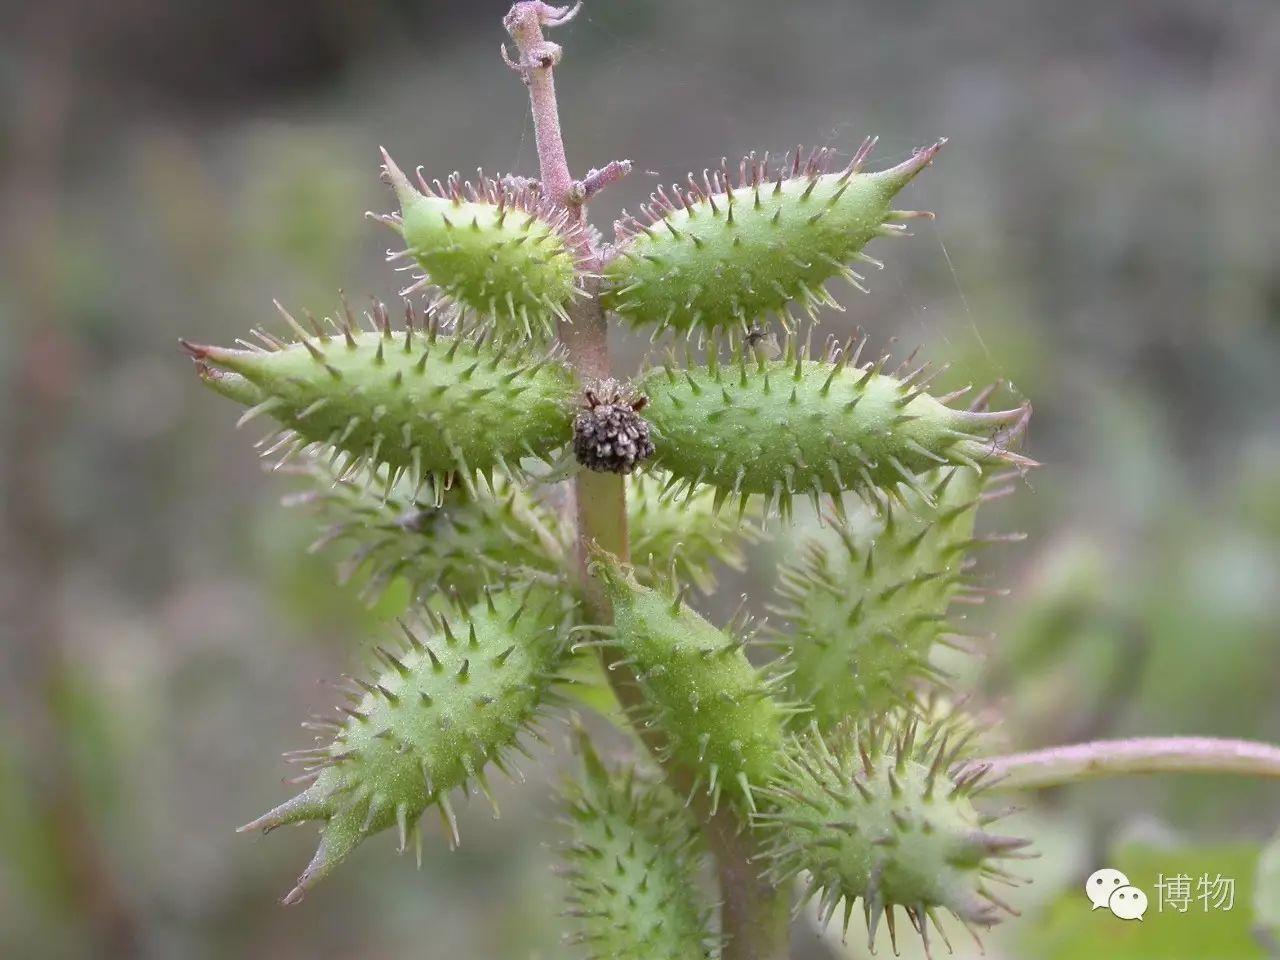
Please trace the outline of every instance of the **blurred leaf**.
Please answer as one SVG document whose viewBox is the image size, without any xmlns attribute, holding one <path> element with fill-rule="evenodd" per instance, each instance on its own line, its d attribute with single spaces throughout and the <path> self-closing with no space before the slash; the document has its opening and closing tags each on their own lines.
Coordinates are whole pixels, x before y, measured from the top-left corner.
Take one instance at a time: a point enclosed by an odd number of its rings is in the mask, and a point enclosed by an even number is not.
<svg viewBox="0 0 1280 960">
<path fill-rule="evenodd" d="M 1259 858 L 1254 901 L 1257 935 L 1274 955 L 1280 955 L 1280 831 L 1263 850 Z"/>
<path fill-rule="evenodd" d="M 1147 893 L 1150 906 L 1141 921 L 1122 921 L 1105 909 L 1092 910 L 1081 888 L 1066 890 L 1049 908 L 1042 923 L 1026 925 L 1022 955 L 1051 960 L 1189 960 L 1258 960 L 1267 956 L 1252 935 L 1254 870 L 1258 857 L 1257 847 L 1244 845 L 1189 847 L 1166 849 L 1133 845 L 1116 850 L 1105 865 L 1121 870 L 1133 884 Z M 1195 895 L 1195 881 L 1206 872 L 1211 877 L 1234 878 L 1236 886 L 1233 910 L 1205 909 Z M 1185 874 L 1192 878 L 1192 901 L 1187 913 L 1159 908 L 1156 886 L 1159 875 Z"/>
</svg>

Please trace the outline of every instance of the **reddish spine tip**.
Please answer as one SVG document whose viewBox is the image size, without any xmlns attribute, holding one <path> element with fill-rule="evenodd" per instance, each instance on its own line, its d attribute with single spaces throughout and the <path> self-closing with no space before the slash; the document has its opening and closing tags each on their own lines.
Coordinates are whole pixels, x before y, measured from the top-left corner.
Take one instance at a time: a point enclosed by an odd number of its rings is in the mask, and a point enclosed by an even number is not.
<svg viewBox="0 0 1280 960">
<path fill-rule="evenodd" d="M 287 906 L 291 906 L 295 905 L 303 900 L 305 896 L 305 889 L 300 885 L 293 888 L 281 901 L 282 905 Z"/>
<path fill-rule="evenodd" d="M 202 360 L 208 357 L 212 349 L 210 346 L 193 343 L 183 338 L 178 338 L 179 347 L 190 356 L 194 360 Z"/>
<path fill-rule="evenodd" d="M 879 176 L 898 178 L 904 185 L 930 164 L 948 141 L 947 138 L 939 138 L 936 142 L 925 148 L 917 150 L 910 158 L 896 166 L 882 172 Z"/>
</svg>

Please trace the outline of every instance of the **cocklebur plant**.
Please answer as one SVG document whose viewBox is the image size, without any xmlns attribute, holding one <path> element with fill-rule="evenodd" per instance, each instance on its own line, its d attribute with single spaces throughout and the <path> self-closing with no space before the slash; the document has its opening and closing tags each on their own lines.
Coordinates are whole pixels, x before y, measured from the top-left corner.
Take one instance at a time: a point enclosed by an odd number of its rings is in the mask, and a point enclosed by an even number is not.
<svg viewBox="0 0 1280 960">
<path fill-rule="evenodd" d="M 587 736 L 577 736 L 584 774 L 566 787 L 563 803 L 570 834 L 564 845 L 564 875 L 567 885 L 565 918 L 570 927 L 566 942 L 582 945 L 594 955 L 639 960 L 655 957 L 705 958 L 717 943 L 710 931 L 710 908 L 697 889 L 697 872 L 702 853 L 696 827 L 677 795 L 666 784 L 638 782 L 634 766 L 613 775 L 600 760 Z"/>
<path fill-rule="evenodd" d="M 404 638 L 395 651 L 374 647 L 383 668 L 373 681 L 353 677 L 348 703 L 339 708 L 343 721 L 321 719 L 318 724 L 334 731 L 329 745 L 290 753 L 289 758 L 301 764 L 306 789 L 245 827 L 266 829 L 315 819 L 324 822 L 320 847 L 285 902 L 297 900 L 368 835 L 395 825 L 402 850 L 410 833 L 417 843 L 419 818 L 429 805 L 438 807 L 454 846 L 458 842 L 456 821 L 449 795 L 455 788 L 473 785 L 490 797 L 486 767 L 504 768 L 504 752 L 519 745 L 518 737 L 532 727 L 536 714 L 550 704 L 549 687 L 556 682 L 566 645 L 564 602 L 559 593 L 532 585 L 522 591 L 485 592 L 484 599 L 468 609 L 458 606 L 441 614 L 422 607 L 423 625 L 399 624 Z"/>
<path fill-rule="evenodd" d="M 1018 537 L 975 534 L 975 515 L 984 501 L 1013 491 L 1034 462 L 1020 451 L 1031 408 L 990 409 L 991 391 L 931 393 L 936 370 L 873 351 L 869 334 L 811 349 L 793 310 L 816 322 L 835 278 L 863 287 L 853 264 L 883 265 L 865 251 L 925 214 L 895 207 L 897 196 L 938 157 L 942 139 L 883 171 L 868 171 L 873 139 L 840 164 L 831 149 L 755 155 L 655 193 L 638 216 L 622 215 L 608 243 L 586 221 L 585 204 L 631 169 L 621 160 L 573 179 L 561 141 L 553 75 L 563 51 L 544 36 L 578 10 L 521 0 L 504 20 L 517 52 L 504 58 L 530 92 L 541 178 L 410 179 L 384 151 L 381 168 L 400 210 L 380 217 L 404 242 L 389 258 L 412 272 L 400 324 L 381 302 L 357 316 L 344 299 L 331 319 L 280 310 L 287 336 L 260 331 L 234 350 L 182 341 L 206 385 L 276 425 L 260 444 L 270 462 L 309 484 L 286 499 L 321 515 L 316 549 L 343 549 L 338 576 L 374 601 L 392 584 L 404 584 L 411 608 L 374 643 L 374 669 L 344 681 L 348 695 L 332 716 L 308 720 L 317 745 L 290 754 L 300 792 L 241 829 L 318 823 L 320 846 L 284 900 L 294 904 L 367 838 L 386 830 L 421 852 L 423 814 L 436 807 L 451 845 L 459 841 L 454 802 L 488 786 L 549 716 L 572 718 L 603 702 L 579 692 L 583 676 L 605 677 L 614 690 L 607 718 L 634 733 L 647 755 L 610 770 L 575 719 L 582 774 L 564 790 L 566 939 L 590 957 L 774 959 L 786 956 L 792 902 L 818 896 L 822 920 L 862 912 L 872 944 L 882 921 L 896 942 L 898 907 L 929 949 L 952 922 L 979 929 L 1016 910 L 993 886 L 1020 882 L 1001 861 L 1027 855 L 1028 839 L 992 833 L 984 791 L 1049 785 L 1099 773 L 1196 767 L 1248 773 L 1280 770 L 1272 747 L 1183 739 L 1094 744 L 984 760 L 972 757 L 979 725 L 938 697 L 937 648 L 972 645 L 951 608 L 990 592 L 970 571 L 977 547 Z M 741 566 L 744 544 L 786 531 L 797 505 L 828 522 L 815 542 L 791 551 L 779 578 L 772 623 L 714 623 L 695 610 L 694 595 L 716 590 L 715 565 Z M 629 379 L 612 370 L 606 338 L 611 318 L 650 335 L 656 359 Z M 702 890 L 704 861 L 715 872 L 717 891 Z"/>
<path fill-rule="evenodd" d="M 930 925 L 945 930 L 936 913 L 944 909 L 969 926 L 987 926 L 998 920 L 1000 911 L 1017 912 L 990 888 L 1016 879 L 998 861 L 1023 856 L 1028 839 L 991 834 L 984 829 L 996 817 L 979 813 L 969 799 L 980 787 L 984 770 L 954 778 L 948 772 L 962 746 L 950 719 L 927 723 L 907 713 L 844 726 L 828 737 L 815 727 L 784 754 L 774 779 L 761 793 L 770 803 L 768 811 L 757 814 L 758 827 L 766 836 L 766 857 L 775 880 L 804 875 L 809 895 L 821 895 L 819 917 L 827 921 L 842 903 L 846 930 L 854 903 L 860 900 L 866 920 L 869 950 L 874 948 L 876 930 L 883 916 L 897 953 L 896 908 L 901 907 L 928 950 Z"/>
<path fill-rule="evenodd" d="M 337 578 L 340 584 L 357 583 L 360 596 L 372 605 L 394 582 L 404 582 L 411 597 L 422 597 L 438 584 L 447 584 L 451 594 L 474 599 L 489 582 L 517 570 L 522 577 L 571 589 L 572 530 L 561 512 L 500 473 L 474 484 L 470 492 L 453 486 L 438 498 L 421 496 L 403 476 L 388 488 L 385 470 L 342 473 L 325 457 L 307 456 L 287 464 L 284 471 L 303 478 L 305 487 L 282 498 L 283 505 L 312 512 L 320 530 L 308 551 L 337 553 Z M 743 568 L 745 546 L 760 538 L 755 524 L 733 520 L 715 509 L 712 496 L 706 492 L 678 501 L 661 496 L 659 482 L 644 474 L 631 477 L 628 486 L 628 523 L 637 577 L 649 585 L 666 576 L 673 568 L 705 594 L 716 588 L 715 567 Z"/>
<path fill-rule="evenodd" d="M 922 477 L 924 495 L 908 492 L 904 506 L 891 503 L 874 512 L 862 510 L 830 525 L 836 536 L 808 543 L 780 570 L 776 592 L 780 602 L 772 609 L 783 628 L 775 628 L 778 653 L 787 667 L 787 690 L 810 708 L 803 719 L 827 731 L 851 717 L 877 716 L 894 707 L 905 707 L 922 686 L 945 681 L 930 657 L 937 644 L 963 650 L 979 639 L 954 633 L 948 623 L 947 608 L 965 592 L 966 567 L 976 546 L 1011 538 L 994 535 L 974 536 L 974 518 L 981 501 L 1012 491 L 1011 477 L 968 468 L 943 468 Z"/>
</svg>

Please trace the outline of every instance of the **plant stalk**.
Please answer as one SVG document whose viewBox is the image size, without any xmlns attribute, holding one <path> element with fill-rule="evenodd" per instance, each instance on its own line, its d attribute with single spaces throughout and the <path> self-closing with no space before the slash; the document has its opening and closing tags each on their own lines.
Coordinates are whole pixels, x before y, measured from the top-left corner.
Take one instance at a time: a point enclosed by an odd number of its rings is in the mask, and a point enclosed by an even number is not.
<svg viewBox="0 0 1280 960">
<path fill-rule="evenodd" d="M 1200 737 L 1166 737 L 1094 741 L 972 761 L 962 764 L 956 775 L 985 766 L 991 789 L 1003 791 L 1054 787 L 1105 777 L 1132 774 L 1172 772 L 1250 775 L 1280 779 L 1280 747 L 1255 741 Z"/>
<path fill-rule="evenodd" d="M 756 851 L 754 839 L 727 804 L 712 816 L 705 794 L 700 791 L 692 798 L 716 865 L 722 902 L 721 932 L 725 939 L 722 960 L 783 960 L 789 955 L 789 893 L 764 881 L 750 859 Z M 560 57 L 560 48 L 544 39 L 543 28 L 568 21 L 578 9 L 556 8 L 537 0 L 524 0 L 513 5 L 503 22 L 519 49 L 519 61 L 507 60 L 528 87 L 544 194 L 580 222 L 584 217 L 584 200 L 596 191 L 574 180 L 568 166 L 561 133 L 553 69 Z M 585 548 L 593 542 L 626 562 L 630 558 L 624 478 L 618 474 L 581 471 L 574 482 L 572 508 L 576 515 L 577 562 L 587 613 L 596 624 L 612 624 L 613 611 L 600 583 L 588 574 Z M 569 321 L 560 323 L 559 336 L 571 364 L 584 380 L 611 376 L 607 322 L 592 279 L 588 284 L 589 297 L 578 299 L 568 307 Z M 605 671 L 623 708 L 631 709 L 644 703 L 635 675 L 605 648 Z M 675 790 L 688 794 L 694 789 L 692 773 L 668 763 L 666 771 Z M 662 746 L 658 731 L 640 728 L 636 731 L 652 752 Z M 623 161 L 606 167 L 615 174 L 601 178 L 595 189 L 626 172 L 630 165 Z M 590 268 L 598 268 L 598 258 L 592 251 Z"/>
</svg>

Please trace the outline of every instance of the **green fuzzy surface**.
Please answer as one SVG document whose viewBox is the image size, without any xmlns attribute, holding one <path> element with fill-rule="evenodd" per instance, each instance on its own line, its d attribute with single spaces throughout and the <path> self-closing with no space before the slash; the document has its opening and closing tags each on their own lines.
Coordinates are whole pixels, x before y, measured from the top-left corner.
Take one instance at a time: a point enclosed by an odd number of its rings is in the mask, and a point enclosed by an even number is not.
<svg viewBox="0 0 1280 960">
<path fill-rule="evenodd" d="M 709 910 L 697 882 L 699 861 L 697 829 L 681 802 L 660 784 L 637 784 L 632 771 L 611 776 L 587 746 L 584 777 L 566 789 L 565 802 L 572 836 L 564 849 L 568 886 L 565 915 L 572 928 L 568 943 L 580 946 L 591 960 L 705 960 L 710 954 Z"/>
<path fill-rule="evenodd" d="M 991 885 L 1002 882 L 1004 872 L 995 861 L 1018 854 L 1027 842 L 985 832 L 986 821 L 971 803 L 976 781 L 953 781 L 946 771 L 955 760 L 959 730 L 943 722 L 922 726 L 910 721 L 896 726 L 848 726 L 826 737 L 816 733 L 791 740 L 776 777 L 760 796 L 772 806 L 756 818 L 764 835 L 771 877 L 780 882 L 803 872 L 809 875 L 808 896 L 821 895 L 820 915 L 829 920 L 842 901 L 846 928 L 855 901 L 861 900 L 868 922 L 869 944 L 884 913 L 892 920 L 894 907 L 905 907 L 914 927 L 927 937 L 929 920 L 937 926 L 937 909 L 949 911 L 968 924 L 990 926 L 1005 907 Z"/>
<path fill-rule="evenodd" d="M 432 616 L 420 629 L 406 629 L 399 653 L 378 652 L 385 668 L 374 682 L 355 686 L 330 746 L 293 755 L 293 759 L 319 775 L 303 792 L 242 829 L 265 828 L 314 820 L 324 821 L 319 849 L 289 899 L 297 899 L 367 837 L 394 825 L 399 827 L 402 846 L 427 806 L 439 804 L 449 830 L 456 833 L 448 792 L 471 783 L 487 791 L 485 765 L 502 765 L 502 755 L 532 721 L 563 658 L 562 603 L 557 595 L 534 589 L 527 592 L 495 594 L 469 608 Z"/>
<path fill-rule="evenodd" d="M 407 471 L 416 487 L 434 476 L 438 490 L 446 487 L 448 474 L 457 473 L 466 479 L 504 465 L 514 468 L 524 456 L 548 457 L 570 438 L 574 388 L 572 376 L 559 364 L 545 359 L 531 359 L 464 334 L 439 335 L 432 331 L 394 335 L 390 331 L 353 333 L 348 339 L 336 334 L 266 350 L 188 347 L 201 363 L 202 377 L 211 388 L 242 403 L 255 400 L 254 413 L 268 413 L 285 428 L 280 443 L 295 451 L 314 444 L 346 455 L 345 463 L 390 468 L 389 476 L 397 478 Z"/>
<path fill-rule="evenodd" d="M 402 295 L 423 285 L 435 286 L 457 305 L 490 317 L 501 337 L 526 340 L 554 335 L 556 318 L 565 318 L 565 305 L 581 292 L 577 270 L 582 233 L 563 210 L 551 209 L 536 189 L 481 177 L 478 184 L 463 183 L 457 174 L 419 191 L 384 151 L 384 176 L 395 191 L 402 213 L 378 218 L 402 235 L 408 248 L 390 257 L 410 256 L 424 272 Z"/>
<path fill-rule="evenodd" d="M 636 474 L 629 478 L 627 499 L 632 559 L 643 567 L 636 573 L 641 582 L 652 584 L 655 576 L 668 575 L 673 568 L 678 576 L 693 583 L 704 593 L 711 593 L 716 586 L 715 566 L 724 565 L 736 570 L 743 569 L 745 546 L 756 541 L 761 534 L 754 524 L 733 519 L 716 510 L 712 491 L 703 489 L 678 498 L 661 494 L 662 478 L 651 474 Z"/>
<path fill-rule="evenodd" d="M 901 167 L 877 173 L 798 175 L 703 194 L 692 204 L 658 208 L 661 214 L 652 225 L 632 224 L 639 230 L 604 269 L 610 288 L 604 295 L 605 305 L 633 323 L 683 330 L 745 327 L 770 312 L 784 315 L 789 303 L 800 300 L 806 307 L 829 299 L 821 285 L 840 274 L 859 281 L 846 266 L 874 237 L 894 232 L 883 226 L 891 217 L 891 201 L 924 164 L 907 163 Z"/>
<path fill-rule="evenodd" d="M 429 489 L 416 496 L 405 479 L 387 489 L 385 467 L 374 475 L 362 470 L 344 478 L 322 458 L 312 457 L 289 468 L 310 481 L 306 488 L 285 498 L 286 505 L 309 510 L 319 522 L 320 531 L 310 550 L 346 551 L 337 566 L 339 584 L 358 583 L 362 597 L 372 604 L 398 579 L 408 584 L 410 596 L 423 597 L 435 589 L 474 599 L 487 585 L 532 572 L 551 578 L 564 578 L 569 590 L 568 565 L 573 555 L 572 531 L 560 514 L 512 479 L 496 473 L 490 482 L 453 486 L 437 498 Z M 636 576 L 648 585 L 668 575 L 672 567 L 707 593 L 714 587 L 717 564 L 741 570 L 744 545 L 757 539 L 758 529 L 714 511 L 709 490 L 677 501 L 659 495 L 660 480 L 635 475 L 629 480 L 627 505 L 633 554 L 641 563 Z"/>
<path fill-rule="evenodd" d="M 953 409 L 901 379 L 880 373 L 874 364 L 862 369 L 843 361 L 809 360 L 791 339 L 783 359 L 767 360 L 738 348 L 733 362 L 677 371 L 669 367 L 649 371 L 637 387 L 650 398 L 644 414 L 651 425 L 656 448 L 655 463 L 686 484 L 710 484 L 720 497 L 764 495 L 788 513 L 794 494 L 895 491 L 901 486 L 920 488 L 919 475 L 942 464 L 967 465 L 1025 461 L 1005 449 L 1005 438 L 996 431 L 1019 418 L 1021 410 L 994 414 Z"/>
<path fill-rule="evenodd" d="M 359 582 L 363 597 L 372 604 L 397 579 L 407 582 L 410 596 L 421 597 L 438 590 L 474 600 L 489 584 L 533 571 L 551 578 L 565 575 L 570 539 L 560 517 L 513 481 L 497 473 L 490 483 L 478 482 L 471 487 L 455 486 L 438 498 L 416 496 L 404 480 L 386 493 L 385 468 L 373 478 L 362 472 L 343 480 L 321 459 L 313 458 L 296 470 L 311 479 L 310 488 L 286 498 L 286 504 L 310 509 L 321 523 L 321 533 L 311 547 L 312 553 L 330 546 L 348 551 L 338 565 L 338 583 Z"/>
<path fill-rule="evenodd" d="M 620 650 L 639 679 L 652 714 L 651 722 L 665 733 L 672 754 L 698 773 L 715 804 L 723 790 L 736 800 L 751 803 L 750 785 L 762 785 L 771 774 L 778 754 L 786 709 L 773 698 L 768 683 L 744 655 L 742 644 L 672 596 L 640 584 L 611 557 L 600 554 L 595 563 L 614 609 L 614 627 L 610 642 Z"/>
<path fill-rule="evenodd" d="M 418 196 L 403 205 L 401 231 L 411 254 L 433 284 L 459 303 L 498 320 L 507 331 L 525 336 L 554 333 L 554 319 L 574 295 L 576 258 L 563 235 L 553 224 L 526 210 L 491 203 Z"/>
<path fill-rule="evenodd" d="M 928 658 L 940 636 L 949 629 L 945 615 L 961 584 L 983 486 L 983 476 L 969 468 L 943 468 L 926 476 L 924 485 L 933 501 L 932 506 L 912 494 L 907 505 L 888 504 L 875 511 L 866 511 L 834 526 L 834 536 L 812 541 L 780 574 L 777 641 L 785 656 L 786 686 L 792 697 L 812 710 L 803 717 L 826 732 L 848 718 L 863 721 L 913 701 L 921 682 L 936 679 Z"/>
</svg>

